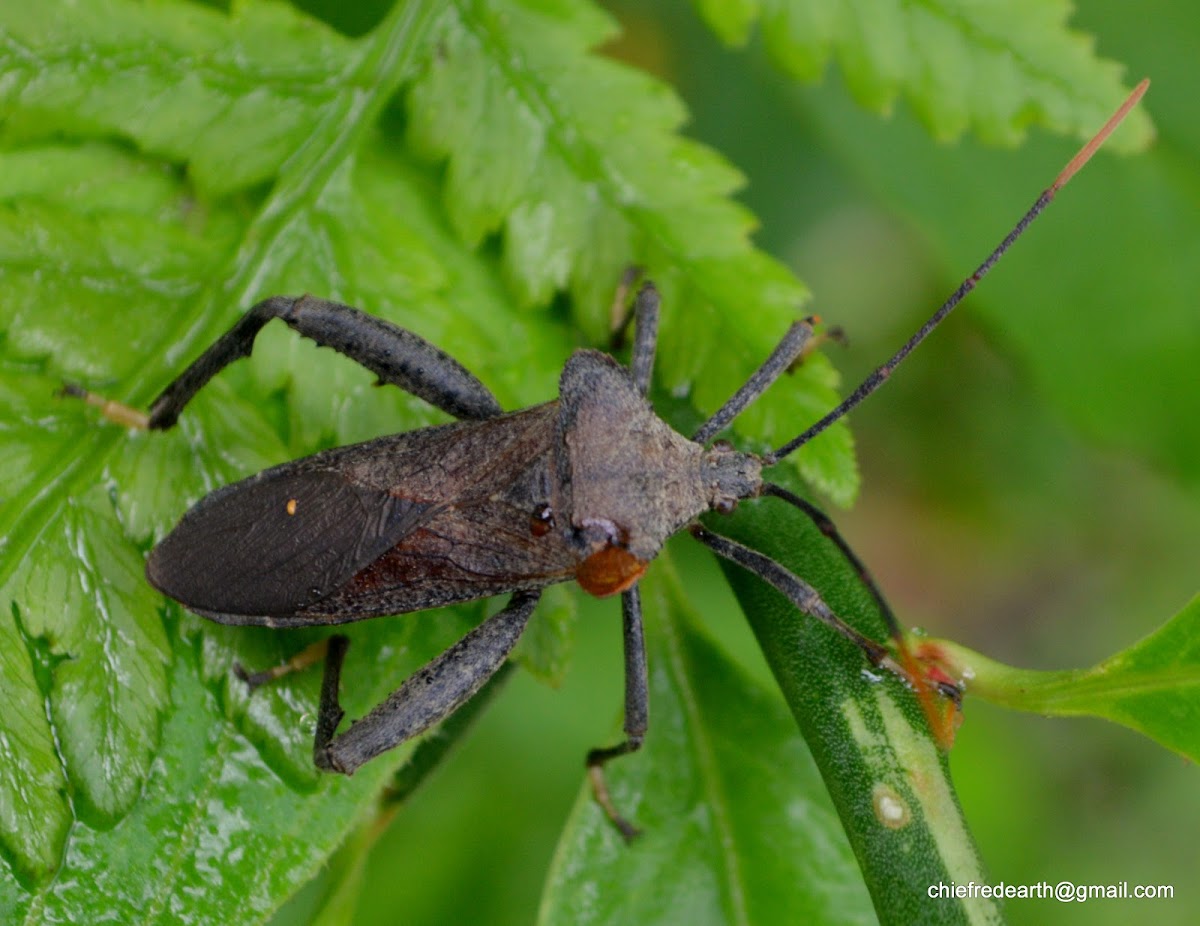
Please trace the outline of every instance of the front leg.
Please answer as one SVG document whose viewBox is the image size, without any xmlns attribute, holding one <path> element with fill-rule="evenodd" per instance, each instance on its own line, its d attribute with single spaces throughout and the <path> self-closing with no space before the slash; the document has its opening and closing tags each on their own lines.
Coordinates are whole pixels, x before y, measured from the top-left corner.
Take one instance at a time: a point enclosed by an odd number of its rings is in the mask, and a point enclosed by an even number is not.
<svg viewBox="0 0 1200 926">
<path fill-rule="evenodd" d="M 697 443 L 706 444 L 732 422 L 736 416 L 763 394 L 781 375 L 791 369 L 792 365 L 804 356 L 812 341 L 814 318 L 810 317 L 792 324 L 776 347 L 745 384 L 692 435 L 691 440 Z"/>
<path fill-rule="evenodd" d="M 789 599 L 798 610 L 820 621 L 858 647 L 862 651 L 873 666 L 886 669 L 909 681 L 907 672 L 897 664 L 886 647 L 867 637 L 835 614 L 824 601 L 813 587 L 767 556 L 721 535 L 712 532 L 697 524 L 689 526 L 690 533 L 720 556 L 735 563 L 774 587 Z"/>
<path fill-rule="evenodd" d="M 635 303 L 635 335 L 630 361 L 631 373 L 640 393 L 645 397 L 649 392 L 657 346 L 660 299 L 658 291 L 652 283 L 648 281 L 639 289 Z"/>
</svg>

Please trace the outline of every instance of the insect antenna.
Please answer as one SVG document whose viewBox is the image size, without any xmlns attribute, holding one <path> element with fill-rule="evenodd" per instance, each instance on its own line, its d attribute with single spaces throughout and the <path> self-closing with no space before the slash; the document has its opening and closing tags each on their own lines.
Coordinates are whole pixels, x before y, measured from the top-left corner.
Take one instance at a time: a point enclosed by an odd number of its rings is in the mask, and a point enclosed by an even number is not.
<svg viewBox="0 0 1200 926">
<path fill-rule="evenodd" d="M 765 466 L 773 465 L 799 448 L 844 416 L 883 384 L 910 352 L 925 339 L 980 281 L 1053 199 L 1059 190 L 1082 168 L 1142 97 L 1149 85 L 1149 79 L 1143 79 L 1124 102 L 1099 131 L 1070 161 L 1003 240 L 910 339 L 888 360 L 867 377 L 843 402 L 795 438 L 761 458 Z"/>
<path fill-rule="evenodd" d="M 706 443 L 727 426 L 803 355 L 812 338 L 814 318 L 810 317 L 792 324 L 782 340 L 754 374 L 691 436 L 691 441 L 702 444 Z"/>
</svg>

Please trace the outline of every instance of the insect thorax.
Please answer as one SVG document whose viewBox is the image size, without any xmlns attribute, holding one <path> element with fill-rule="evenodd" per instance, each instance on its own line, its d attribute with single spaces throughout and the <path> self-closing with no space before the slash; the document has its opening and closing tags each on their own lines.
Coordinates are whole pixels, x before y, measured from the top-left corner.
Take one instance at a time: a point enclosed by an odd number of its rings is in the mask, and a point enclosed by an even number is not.
<svg viewBox="0 0 1200 926">
<path fill-rule="evenodd" d="M 606 355 L 580 350 L 566 364 L 561 382 L 557 453 L 558 497 L 554 507 L 567 516 L 564 528 L 571 531 L 584 559 L 608 547 L 621 548 L 643 563 L 655 557 L 669 537 L 705 511 L 757 492 L 760 465 L 756 459 L 722 445 L 709 450 L 681 435 L 664 422 L 638 392 L 627 372 Z"/>
</svg>

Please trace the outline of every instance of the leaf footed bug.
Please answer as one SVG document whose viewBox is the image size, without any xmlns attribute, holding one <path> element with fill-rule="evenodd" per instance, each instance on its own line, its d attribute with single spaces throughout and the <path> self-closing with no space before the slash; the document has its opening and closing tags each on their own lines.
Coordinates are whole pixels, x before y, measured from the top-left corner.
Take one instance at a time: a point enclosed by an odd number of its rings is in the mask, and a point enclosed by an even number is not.
<svg viewBox="0 0 1200 926">
<path fill-rule="evenodd" d="M 908 341 L 831 412 L 774 451 L 758 457 L 712 439 L 813 346 L 811 319 L 795 323 L 752 377 L 688 439 L 658 418 L 647 400 L 656 348 L 659 299 L 653 284 L 643 284 L 633 304 L 634 340 L 628 369 L 600 351 L 578 350 L 563 367 L 557 400 L 506 414 L 482 382 L 449 356 L 416 335 L 351 307 L 308 296 L 270 298 L 256 305 L 163 390 L 146 414 L 69 385 L 63 391 L 100 406 L 105 417 L 127 426 L 169 429 L 197 391 L 230 362 L 250 354 L 257 332 L 274 317 L 453 416 L 458 421 L 332 449 L 266 470 L 202 498 L 150 553 L 145 571 L 151 584 L 189 609 L 222 624 L 292 627 L 345 623 L 511 593 L 509 603 L 420 670 L 368 714 L 340 733 L 339 682 L 348 640 L 340 635 L 328 639 L 313 759 L 323 770 L 351 774 L 367 761 L 439 723 L 472 697 L 505 662 L 546 586 L 574 579 L 591 595 L 622 597 L 626 681 L 624 741 L 589 752 L 587 764 L 597 800 L 626 838 L 637 832 L 610 801 L 601 770 L 607 761 L 640 748 L 648 723 L 647 673 L 638 580 L 670 536 L 684 528 L 719 555 L 744 567 L 861 649 L 869 661 L 913 683 L 935 731 L 945 741 L 947 714 L 934 703 L 931 685 L 956 702 L 959 692 L 953 681 L 917 666 L 894 616 L 863 565 L 821 511 L 761 475 L 872 394 L 975 285 L 1098 147 L 1145 92 L 1144 80 L 1099 133 L 1077 154 L 995 250 Z M 705 511 L 730 512 L 740 499 L 775 497 L 800 509 L 828 536 L 860 576 L 890 627 L 892 648 L 870 640 L 834 614 L 807 583 L 767 557 L 697 524 Z M 283 667 L 245 676 L 253 686 L 321 658 L 311 649 Z"/>
</svg>

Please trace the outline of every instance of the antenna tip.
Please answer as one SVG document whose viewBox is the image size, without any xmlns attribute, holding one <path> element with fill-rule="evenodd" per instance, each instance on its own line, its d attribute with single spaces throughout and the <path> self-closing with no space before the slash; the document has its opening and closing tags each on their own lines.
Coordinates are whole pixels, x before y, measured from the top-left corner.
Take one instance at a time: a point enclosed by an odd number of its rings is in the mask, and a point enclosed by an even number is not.
<svg viewBox="0 0 1200 926">
<path fill-rule="evenodd" d="M 1094 153 L 1098 150 L 1127 115 L 1139 102 L 1146 92 L 1150 84 L 1149 78 L 1143 78 L 1116 111 L 1093 138 L 1076 154 L 1059 175 L 1049 189 L 1051 196 L 1064 186 L 1090 159 Z"/>
</svg>

